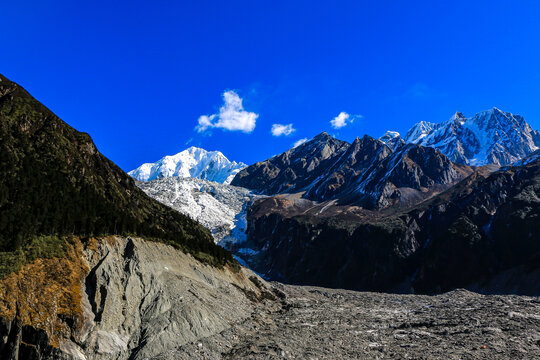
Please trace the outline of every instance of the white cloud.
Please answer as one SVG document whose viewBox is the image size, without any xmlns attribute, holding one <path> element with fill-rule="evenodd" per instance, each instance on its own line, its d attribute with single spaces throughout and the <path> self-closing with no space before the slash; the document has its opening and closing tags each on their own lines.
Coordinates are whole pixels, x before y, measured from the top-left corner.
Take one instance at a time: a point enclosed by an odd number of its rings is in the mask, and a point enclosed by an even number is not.
<svg viewBox="0 0 540 360">
<path fill-rule="evenodd" d="M 218 114 L 206 115 L 199 116 L 197 128 L 195 129 L 199 132 L 203 132 L 210 128 L 219 128 L 231 131 L 241 131 L 246 133 L 250 133 L 255 129 L 256 121 L 259 115 L 252 112 L 245 111 L 242 104 L 242 100 L 235 91 L 230 90 L 223 93 L 223 97 L 224 103 L 220 109 Z"/>
<path fill-rule="evenodd" d="M 273 124 L 271 130 L 273 136 L 279 136 L 283 135 L 287 136 L 293 133 L 296 130 L 293 128 L 293 124 L 281 125 L 283 124 Z"/>
<path fill-rule="evenodd" d="M 352 124 L 353 119 L 349 114 L 345 112 L 342 112 L 332 120 L 330 122 L 332 126 L 334 129 L 338 129 L 343 127 L 347 125 L 348 122 Z"/>
<path fill-rule="evenodd" d="M 308 141 L 308 139 L 307 138 L 304 138 L 300 139 L 293 144 L 293 147 L 296 147 Z"/>
</svg>

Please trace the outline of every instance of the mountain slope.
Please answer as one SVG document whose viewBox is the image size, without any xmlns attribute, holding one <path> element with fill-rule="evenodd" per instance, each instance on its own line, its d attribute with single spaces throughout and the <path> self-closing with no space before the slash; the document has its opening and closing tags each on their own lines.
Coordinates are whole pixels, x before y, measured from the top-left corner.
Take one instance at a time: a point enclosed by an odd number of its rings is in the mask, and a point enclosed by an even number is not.
<svg viewBox="0 0 540 360">
<path fill-rule="evenodd" d="M 346 151 L 350 144 L 334 138 L 323 132 L 311 140 L 267 160 L 249 166 L 238 173 L 232 181 L 231 185 L 244 187 L 262 194 L 274 194 L 284 192 L 294 192 L 302 190 L 322 175 L 329 166 Z"/>
<path fill-rule="evenodd" d="M 434 149 L 411 144 L 399 147 L 394 151 L 382 142 L 366 135 L 362 138 L 356 138 L 352 145 L 333 138 L 324 133 L 309 141 L 280 155 L 248 167 L 238 173 L 231 184 L 249 188 L 266 194 L 295 193 L 303 192 L 303 197 L 310 200 L 319 201 L 337 200 L 342 204 L 354 204 L 369 209 L 380 209 L 393 205 L 410 205 L 445 189 L 459 181 L 472 172 L 470 167 L 452 163 L 446 156 Z"/>
<path fill-rule="evenodd" d="M 404 138 L 405 142 L 417 144 L 436 148 L 446 155 L 453 161 L 463 164 L 468 164 L 476 166 L 492 163 L 500 165 L 509 165 L 529 155 L 540 147 L 540 132 L 533 130 L 523 117 L 495 109 L 479 112 L 471 118 L 465 118 L 459 111 L 448 121 L 441 123 L 435 123 L 421 122 L 412 127 Z"/>
<path fill-rule="evenodd" d="M 540 295 L 540 242 L 536 231 L 540 226 L 540 162 L 537 158 L 526 166 L 513 167 L 492 173 L 482 168 L 449 189 L 413 207 L 403 209 L 392 207 L 382 211 L 371 211 L 353 206 L 344 206 L 331 202 L 316 203 L 290 195 L 282 195 L 256 201 L 248 213 L 248 246 L 256 251 L 257 256 L 250 259 L 252 268 L 273 280 L 304 284 L 360 290 L 426 293 L 437 293 L 459 288 L 466 288 L 487 293 L 511 293 Z"/>
<path fill-rule="evenodd" d="M 246 167 L 244 163 L 230 162 L 220 151 L 207 151 L 203 149 L 195 147 L 191 147 L 175 155 L 166 156 L 154 163 L 146 163 L 128 173 L 131 176 L 140 181 L 149 181 L 166 177 L 187 177 L 196 178 L 228 184 L 232 181 L 233 177 L 242 169 Z"/>
<path fill-rule="evenodd" d="M 50 240 L 39 240 L 42 235 L 64 236 L 70 235 L 137 234 L 160 239 L 216 264 L 223 264 L 232 260 L 230 254 L 213 243 L 210 233 L 198 223 L 148 197 L 129 176 L 97 150 L 89 135 L 77 131 L 68 125 L 28 94 L 23 88 L 0 75 L 0 171 L 3 175 L 0 179 L 0 249 L 3 258 L 2 275 L 12 270 L 9 259 L 13 260 L 15 268 L 25 261 L 19 252 L 27 252 L 31 258 L 62 253 L 62 247 L 50 245 Z"/>
</svg>

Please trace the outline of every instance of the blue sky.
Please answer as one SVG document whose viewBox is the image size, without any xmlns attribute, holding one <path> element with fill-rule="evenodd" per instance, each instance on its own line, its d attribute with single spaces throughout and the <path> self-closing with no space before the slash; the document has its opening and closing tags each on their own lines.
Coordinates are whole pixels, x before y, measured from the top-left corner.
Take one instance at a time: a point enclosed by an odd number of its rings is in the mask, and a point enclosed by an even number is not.
<svg viewBox="0 0 540 360">
<path fill-rule="evenodd" d="M 5 1 L 0 3 L 2 18 L 0 72 L 23 86 L 64 120 L 79 130 L 90 133 L 101 152 L 126 170 L 180 151 L 191 145 L 222 151 L 229 159 L 252 163 L 286 150 L 299 139 L 310 138 L 324 130 L 348 142 L 364 134 L 380 137 L 386 130 L 405 131 L 417 121 L 445 121 L 458 109 L 467 116 L 492 107 L 520 114 L 536 129 L 540 129 L 540 1 L 290 1 L 40 1 Z M 336 124 L 346 125 L 335 130 L 330 122 L 343 112 Z"/>
</svg>

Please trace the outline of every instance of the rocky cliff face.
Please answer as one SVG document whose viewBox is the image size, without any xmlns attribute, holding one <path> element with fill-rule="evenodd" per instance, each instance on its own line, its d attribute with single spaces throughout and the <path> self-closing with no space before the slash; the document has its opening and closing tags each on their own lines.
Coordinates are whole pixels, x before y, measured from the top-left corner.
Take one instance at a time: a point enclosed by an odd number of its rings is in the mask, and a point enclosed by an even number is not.
<svg viewBox="0 0 540 360">
<path fill-rule="evenodd" d="M 287 282 L 362 290 L 431 293 L 444 292 L 461 286 L 485 292 L 540 294 L 540 261 L 540 243 L 535 229 L 539 227 L 540 191 L 540 164 L 537 160 L 526 166 L 511 168 L 490 174 L 486 169 L 481 169 L 450 189 L 412 208 L 401 210 L 390 208 L 384 211 L 375 212 L 353 206 L 341 206 L 333 202 L 314 203 L 291 195 L 284 195 L 257 201 L 248 213 L 248 244 L 259 253 L 251 262 L 252 267 L 269 278 Z"/>
<path fill-rule="evenodd" d="M 140 359 L 157 358 L 196 340 L 217 334 L 249 318 L 259 302 L 276 300 L 270 288 L 248 270 L 232 271 L 226 268 L 220 269 L 202 264 L 192 257 L 167 245 L 142 240 L 137 238 L 110 237 L 105 239 L 71 239 L 72 253 L 61 263 L 51 261 L 45 264 L 41 261 L 30 264 L 20 272 L 0 281 L 0 308 L 4 312 L 0 329 L 1 340 L 0 347 L 1 358 L 24 359 Z M 65 271 L 68 277 L 53 276 Z M 12 313 L 7 315 L 6 309 L 11 309 Z"/>
</svg>

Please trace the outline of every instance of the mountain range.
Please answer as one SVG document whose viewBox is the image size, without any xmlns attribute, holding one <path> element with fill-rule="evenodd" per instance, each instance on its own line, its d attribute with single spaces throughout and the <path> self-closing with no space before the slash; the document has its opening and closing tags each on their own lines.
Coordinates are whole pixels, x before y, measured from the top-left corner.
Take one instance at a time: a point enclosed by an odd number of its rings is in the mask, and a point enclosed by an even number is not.
<svg viewBox="0 0 540 360">
<path fill-rule="evenodd" d="M 368 209 L 380 209 L 394 205 L 408 205 L 430 196 L 445 189 L 463 179 L 473 171 L 469 166 L 453 163 L 442 153 L 432 148 L 409 144 L 399 147 L 394 151 L 382 142 L 367 135 L 361 138 L 356 138 L 352 144 L 336 139 L 323 132 L 311 140 L 284 153 L 250 166 L 239 172 L 230 184 L 248 188 L 262 194 L 301 193 L 304 198 L 316 201 L 338 200 L 342 204 L 353 204 Z"/>
<path fill-rule="evenodd" d="M 229 184 L 237 173 L 247 165 L 228 160 L 220 151 L 207 151 L 203 149 L 195 147 L 191 147 L 172 156 L 166 156 L 154 163 L 146 163 L 127 173 L 138 181 L 149 181 L 161 178 L 171 177 L 196 178 L 222 183 Z"/>
<path fill-rule="evenodd" d="M 412 128 L 403 140 L 397 132 L 389 132 L 377 140 L 366 135 L 350 144 L 322 133 L 300 146 L 245 168 L 230 183 L 268 196 L 253 203 L 248 212 L 248 233 L 246 247 L 252 249 L 254 256 L 247 260 L 250 266 L 270 279 L 288 282 L 360 290 L 435 293 L 461 287 L 483 292 L 511 292 L 537 294 L 540 290 L 537 284 L 540 279 L 540 245 L 534 229 L 539 224 L 540 175 L 536 142 L 539 135 L 519 116 L 493 109 L 467 119 L 458 113 L 449 121 L 441 124 L 419 123 Z"/>
<path fill-rule="evenodd" d="M 540 243 L 535 229 L 540 225 L 540 158 L 534 153 L 520 165 L 500 168 L 494 165 L 475 168 L 454 163 L 436 149 L 410 144 L 404 145 L 393 151 L 376 139 L 365 137 L 348 146 L 329 137 L 323 133 L 304 145 L 305 149 L 290 151 L 249 167 L 240 172 L 232 183 L 252 187 L 266 179 L 269 189 L 277 189 L 274 193 L 266 191 L 268 197 L 255 201 L 248 211 L 248 233 L 246 247 L 252 249 L 254 256 L 247 261 L 253 269 L 271 279 L 284 282 L 369 291 L 436 293 L 462 287 L 485 293 L 507 293 L 540 294 Z M 296 173 L 314 179 L 311 183 L 294 182 Z M 317 167 L 322 161 L 332 161 L 324 170 Z M 254 189 L 261 192 L 263 185 Z"/>
<path fill-rule="evenodd" d="M 422 122 L 415 125 L 403 139 L 399 133 L 390 131 L 378 140 L 367 135 L 348 143 L 323 132 L 310 140 L 283 153 L 241 169 L 231 182 L 232 189 L 245 188 L 264 196 L 258 199 L 254 197 L 243 203 L 247 234 L 236 233 L 227 248 L 258 272 L 272 280 L 362 290 L 434 293 L 464 286 L 482 292 L 538 293 L 539 289 L 534 284 L 539 275 L 535 263 L 539 248 L 534 239 L 535 212 L 527 209 L 534 206 L 535 192 L 538 132 L 531 129 L 521 116 L 494 109 L 477 114 L 469 119 L 457 112 L 448 122 L 437 124 Z M 150 195 L 167 204 L 166 195 L 174 192 L 163 183 L 148 182 L 145 186 Z M 522 245 L 511 247 L 509 234 L 498 225 L 502 218 L 517 231 L 528 229 L 519 240 Z M 196 217 L 197 207 L 175 206 L 181 211 Z M 467 258 L 462 252 L 470 255 L 465 265 L 459 266 L 459 258 Z M 457 239 L 446 249 L 454 228 Z M 518 220 L 509 220 L 516 212 L 522 214 Z M 481 260 L 478 251 L 484 251 L 487 259 Z M 218 196 L 212 190 L 204 196 Z M 151 194 L 158 187 L 160 195 Z M 522 203 L 512 197 L 523 198 Z M 492 225 L 499 229 L 492 233 Z M 230 199 L 221 204 L 232 204 Z M 440 256 L 443 247 L 446 255 Z M 513 178 L 510 182 L 501 179 Z"/>
<path fill-rule="evenodd" d="M 535 284 L 540 275 L 536 262 L 539 252 L 533 229 L 536 225 L 538 157 L 534 142 L 537 133 L 520 117 L 493 109 L 466 119 L 457 114 L 444 125 L 416 124 L 404 140 L 397 132 L 389 132 L 379 140 L 368 136 L 357 138 L 351 144 L 333 137 L 324 132 L 310 140 L 283 153 L 240 170 L 231 183 L 234 187 L 246 188 L 264 196 L 245 203 L 247 210 L 247 236 L 235 234 L 241 239 L 228 248 L 255 270 L 270 279 L 294 283 L 377 291 L 436 293 L 463 286 L 480 292 L 510 292 L 534 294 L 540 291 Z M 456 131 L 457 127 L 472 128 L 468 122 L 485 124 L 469 140 L 483 137 L 487 149 L 498 149 L 503 142 L 511 155 L 503 156 L 495 151 L 483 151 L 494 156 L 482 162 L 480 167 L 466 164 L 473 162 L 463 158 L 459 161 L 449 144 L 458 144 L 455 148 L 465 148 L 465 139 L 459 137 L 465 130 Z M 514 134 L 511 142 L 498 138 L 497 126 L 505 128 L 517 122 L 521 125 L 506 130 L 506 134 Z M 418 139 L 432 139 L 449 145 L 442 149 L 418 144 Z M 519 241 L 512 238 L 503 225 L 521 234 Z M 159 198 L 172 191 L 161 186 Z M 190 207 L 184 207 L 183 212 L 190 215 Z M 149 188 L 162 185 L 149 182 Z"/>
<path fill-rule="evenodd" d="M 509 165 L 529 155 L 540 148 L 540 132 L 532 129 L 522 116 L 516 115 L 493 108 L 493 109 L 480 112 L 467 119 L 461 112 L 456 112 L 448 121 L 440 123 L 420 122 L 413 126 L 403 138 L 396 132 L 389 132 L 379 139 L 393 148 L 396 144 L 411 143 L 436 148 L 456 163 L 478 166 L 489 164 Z"/>
</svg>

